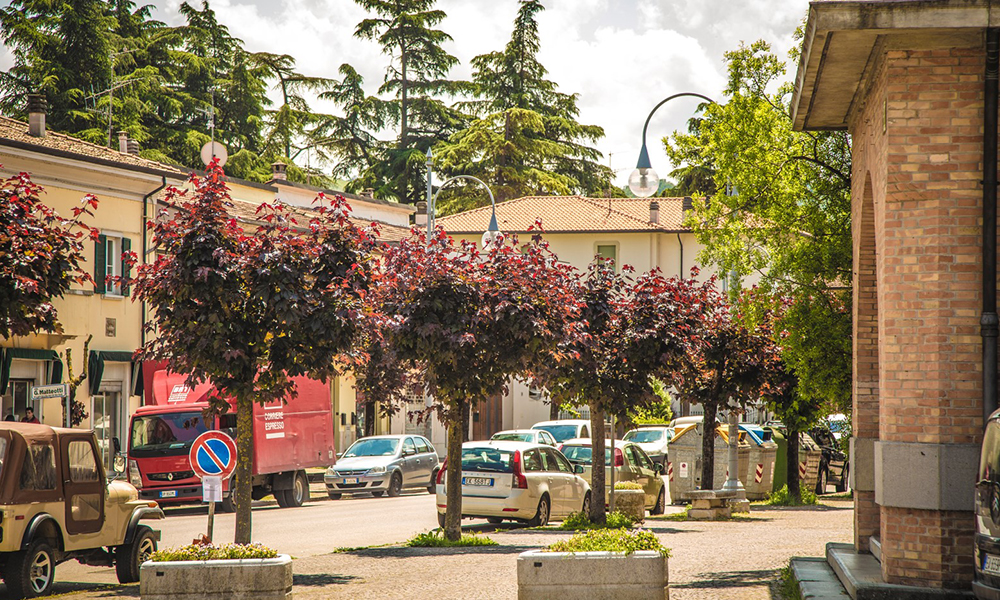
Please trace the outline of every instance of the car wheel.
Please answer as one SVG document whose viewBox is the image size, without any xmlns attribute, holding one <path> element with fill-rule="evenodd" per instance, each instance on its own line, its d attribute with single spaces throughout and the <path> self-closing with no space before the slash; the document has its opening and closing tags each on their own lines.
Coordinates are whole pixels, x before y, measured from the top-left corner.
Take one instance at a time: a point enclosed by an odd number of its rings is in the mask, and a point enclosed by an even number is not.
<svg viewBox="0 0 1000 600">
<path fill-rule="evenodd" d="M 140 578 L 140 570 L 141 566 L 157 548 L 155 536 L 151 528 L 141 524 L 136 530 L 132 542 L 116 547 L 115 558 L 116 576 L 121 584 L 138 582 Z"/>
<path fill-rule="evenodd" d="M 394 472 L 392 476 L 390 482 L 389 487 L 387 491 L 389 497 L 395 497 L 399 496 L 402 490 L 402 480 L 401 476 L 398 472 Z"/>
<path fill-rule="evenodd" d="M 439 525 L 441 529 L 445 528 L 446 515 L 447 514 L 438 512 L 437 515 Z"/>
<path fill-rule="evenodd" d="M 328 492 L 328 495 L 331 500 L 340 500 L 342 497 L 342 493 Z"/>
<path fill-rule="evenodd" d="M 384 491 L 380 490 L 376 491 L 371 492 L 372 496 L 377 498 L 378 497 L 382 497 L 384 493 Z"/>
<path fill-rule="evenodd" d="M 488 523 L 496 525 L 502 523 L 503 519 L 499 517 L 487 517 L 487 519 Z"/>
<path fill-rule="evenodd" d="M 827 470 L 821 469 L 819 472 L 817 484 L 816 489 L 816 494 L 819 495 L 825 494 L 827 486 L 828 480 L 828 475 Z"/>
<path fill-rule="evenodd" d="M 55 563 L 53 550 L 43 539 L 38 539 L 31 542 L 26 550 L 13 553 L 5 564 L 3 573 L 8 593 L 11 598 L 31 598 L 46 595 L 50 593 L 54 581 Z"/>
<path fill-rule="evenodd" d="M 542 527 L 547 525 L 550 515 L 550 501 L 548 495 L 543 495 L 539 502 L 536 514 L 533 518 L 528 521 L 528 525 L 534 527 Z"/>
<path fill-rule="evenodd" d="M 848 491 L 849 473 L 849 466 L 845 465 L 845 466 L 842 472 L 840 480 L 836 486 L 836 491 L 842 493 Z"/>
<path fill-rule="evenodd" d="M 431 479 L 429 485 L 427 486 L 427 490 L 429 494 L 436 494 L 436 483 L 439 471 L 435 469 L 432 473 Z"/>
<path fill-rule="evenodd" d="M 584 516 L 589 519 L 590 510 L 591 506 L 591 492 L 588 491 L 585 495 L 581 511 Z"/>
<path fill-rule="evenodd" d="M 663 486 L 661 486 L 655 505 L 650 509 L 650 515 L 660 515 L 664 514 L 665 510 L 666 503 L 665 496 L 665 490 Z"/>
</svg>

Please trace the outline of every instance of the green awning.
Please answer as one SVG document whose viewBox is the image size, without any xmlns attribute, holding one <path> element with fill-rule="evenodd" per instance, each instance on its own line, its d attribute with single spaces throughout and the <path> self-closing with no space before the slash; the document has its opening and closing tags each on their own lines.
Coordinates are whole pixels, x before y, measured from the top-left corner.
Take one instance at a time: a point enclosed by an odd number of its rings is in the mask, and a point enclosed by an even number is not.
<svg viewBox="0 0 1000 600">
<path fill-rule="evenodd" d="M 57 352 L 53 350 L 14 348 L 0 348 L 0 394 L 6 394 L 9 382 L 12 363 L 14 358 L 29 360 L 46 361 L 51 362 L 49 384 L 62 383 L 63 363 Z"/>
<path fill-rule="evenodd" d="M 130 363 L 132 385 L 132 389 L 127 391 L 130 395 L 142 395 L 143 385 L 141 374 L 141 361 L 133 361 L 133 352 L 125 351 L 90 351 L 88 363 L 88 371 L 89 391 L 92 396 L 100 393 L 100 387 L 102 382 L 105 362 L 113 362 Z"/>
</svg>

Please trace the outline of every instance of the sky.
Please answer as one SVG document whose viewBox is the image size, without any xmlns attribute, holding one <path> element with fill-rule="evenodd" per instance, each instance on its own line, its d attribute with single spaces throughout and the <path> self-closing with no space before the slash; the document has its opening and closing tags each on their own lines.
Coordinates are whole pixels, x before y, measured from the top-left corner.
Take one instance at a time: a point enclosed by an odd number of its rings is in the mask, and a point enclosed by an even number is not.
<svg viewBox="0 0 1000 600">
<path fill-rule="evenodd" d="M 638 157 L 644 120 L 659 100 L 680 92 L 696 92 L 722 102 L 725 82 L 724 53 L 744 43 L 765 39 L 782 58 L 793 45 L 792 34 L 807 12 L 808 0 L 542 0 L 546 9 L 538 16 L 541 47 L 539 57 L 562 92 L 579 94 L 580 123 L 603 126 L 607 136 L 596 145 L 616 174 L 616 184 L 624 184 Z M 311 75 L 336 78 L 340 64 L 349 63 L 365 78 L 367 91 L 373 94 L 382 82 L 387 58 L 375 43 L 353 37 L 354 26 L 369 15 L 352 0 L 212 0 L 211 5 L 231 33 L 243 40 L 248 50 L 290 54 L 296 58 L 298 71 Z M 438 27 L 454 38 L 445 48 L 462 62 L 451 73 L 452 79 L 469 79 L 473 56 L 501 49 L 508 41 L 518 6 L 517 0 L 439 0 L 437 6 L 448 15 Z M 672 170 L 659 140 L 676 130 L 683 130 L 698 101 L 681 97 L 661 107 L 650 121 L 648 145 L 653 168 L 662 176 Z M 181 24 L 178 8 L 182 0 L 149 0 L 157 6 L 155 17 L 171 25 Z M 0 70 L 10 67 L 11 58 L 5 48 L 0 48 Z M 313 105 L 316 110 L 335 111 L 319 102 Z M 788 79 L 794 76 L 795 64 L 789 64 Z"/>
</svg>

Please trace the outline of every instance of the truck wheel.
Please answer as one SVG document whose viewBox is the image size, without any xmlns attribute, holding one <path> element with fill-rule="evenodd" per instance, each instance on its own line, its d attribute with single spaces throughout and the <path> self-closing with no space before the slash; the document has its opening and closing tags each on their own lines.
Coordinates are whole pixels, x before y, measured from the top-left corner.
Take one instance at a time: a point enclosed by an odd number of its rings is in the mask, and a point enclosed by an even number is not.
<svg viewBox="0 0 1000 600">
<path fill-rule="evenodd" d="M 36 539 L 30 543 L 26 550 L 12 553 L 4 566 L 3 573 L 8 592 L 11 598 L 31 598 L 50 594 L 54 580 L 55 564 L 53 549 L 42 539 Z"/>
<path fill-rule="evenodd" d="M 292 489 L 276 492 L 275 496 L 278 501 L 278 505 L 284 508 L 291 507 L 301 507 L 310 497 L 309 486 L 307 478 L 304 472 L 300 471 L 295 476 Z"/>
<path fill-rule="evenodd" d="M 156 540 L 151 528 L 141 524 L 136 530 L 133 540 L 129 543 L 117 547 L 115 553 L 115 563 L 117 578 L 121 584 L 138 582 L 140 578 L 140 567 L 157 548 Z"/>
<path fill-rule="evenodd" d="M 398 497 L 402 490 L 402 479 L 400 474 L 397 472 L 392 475 L 389 486 L 387 492 L 389 497 Z"/>
<path fill-rule="evenodd" d="M 222 501 L 219 505 L 221 512 L 226 513 L 236 513 L 236 508 L 233 496 L 231 495 L 227 497 L 224 497 Z"/>
</svg>

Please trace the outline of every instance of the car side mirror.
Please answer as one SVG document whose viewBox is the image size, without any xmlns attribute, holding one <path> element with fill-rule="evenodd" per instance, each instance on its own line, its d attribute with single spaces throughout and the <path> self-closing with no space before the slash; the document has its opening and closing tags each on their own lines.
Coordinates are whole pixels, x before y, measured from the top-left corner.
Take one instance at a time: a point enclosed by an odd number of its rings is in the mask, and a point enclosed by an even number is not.
<svg viewBox="0 0 1000 600">
<path fill-rule="evenodd" d="M 404 449 L 403 452 L 403 456 L 410 456 L 416 454 L 415 450 L 409 449 Z"/>
<path fill-rule="evenodd" d="M 583 466 L 581 465 L 575 465 L 574 468 L 574 473 L 579 474 L 583 474 L 585 470 Z"/>
<path fill-rule="evenodd" d="M 654 471 L 658 474 L 662 474 L 663 470 L 663 465 L 659 463 L 654 463 Z"/>
<path fill-rule="evenodd" d="M 121 451 L 121 445 L 120 441 L 118 437 L 112 437 L 112 442 L 115 454 L 116 453 L 120 453 Z"/>
</svg>

